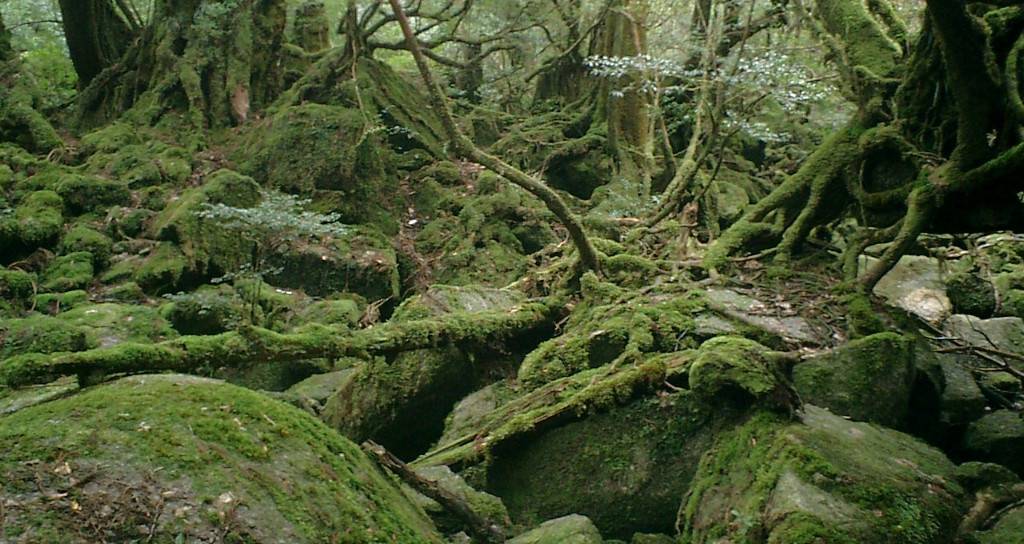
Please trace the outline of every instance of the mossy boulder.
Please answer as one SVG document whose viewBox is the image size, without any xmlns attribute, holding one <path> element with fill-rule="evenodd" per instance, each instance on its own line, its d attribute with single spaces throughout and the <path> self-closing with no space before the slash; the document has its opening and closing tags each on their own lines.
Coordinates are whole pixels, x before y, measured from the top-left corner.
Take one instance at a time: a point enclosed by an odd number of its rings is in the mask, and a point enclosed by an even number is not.
<svg viewBox="0 0 1024 544">
<path fill-rule="evenodd" d="M 215 381 L 185 376 L 135 376 L 0 417 L 0 439 L 7 446 L 0 454 L 0 488 L 8 501 L 5 511 L 6 536 L 40 542 L 82 542 L 143 540 L 151 536 L 157 542 L 222 540 L 257 543 L 283 542 L 412 543 L 441 542 L 427 518 L 358 448 L 304 412 L 245 389 Z M 40 484 L 52 494 L 39 494 Z"/>
<path fill-rule="evenodd" d="M 897 333 L 880 333 L 852 341 L 827 354 L 815 357 L 796 365 L 793 371 L 793 381 L 800 396 L 806 402 L 827 408 L 837 414 L 851 417 L 856 420 L 873 422 L 896 428 L 902 428 L 906 425 L 915 375 L 913 342 Z"/>
<path fill-rule="evenodd" d="M 681 541 L 694 544 L 718 542 L 761 542 L 783 544 L 842 543 L 917 544 L 952 541 L 967 505 L 965 492 L 955 481 L 955 466 L 941 452 L 909 436 L 865 423 L 852 422 L 808 404 L 800 422 L 762 411 L 742 425 L 717 437 L 715 445 L 705 454 L 680 513 Z"/>
<path fill-rule="evenodd" d="M 58 293 L 42 293 L 35 296 L 35 306 L 37 310 L 47 312 L 53 315 L 89 303 L 89 293 L 84 290 L 74 290 Z"/>
<path fill-rule="evenodd" d="M 690 486 L 700 458 L 712 444 L 715 436 L 735 424 L 742 411 L 727 405 L 711 406 L 689 391 L 659 397 L 641 398 L 631 403 L 572 422 L 526 440 L 516 440 L 493 452 L 493 459 L 486 467 L 486 490 L 502 498 L 516 524 L 529 526 L 551 518 L 576 513 L 589 517 L 605 536 L 628 539 L 636 532 L 673 533 L 679 500 Z"/>
<path fill-rule="evenodd" d="M 997 410 L 971 423 L 968 427 L 963 439 L 963 452 L 970 459 L 1001 464 L 1024 476 L 1024 419 L 1019 412 L 1008 410 Z"/>
<path fill-rule="evenodd" d="M 996 293 L 993 284 L 976 273 L 971 271 L 962 271 L 953 274 L 946 281 L 946 289 L 954 312 L 960 314 L 968 314 L 983 318 L 991 317 L 996 310 Z"/>
<path fill-rule="evenodd" d="M 388 239 L 372 228 L 358 227 L 342 236 L 313 243 L 302 243 L 283 248 L 268 257 L 267 262 L 275 271 L 267 276 L 267 281 L 279 287 L 299 289 L 311 296 L 324 297 L 343 292 L 354 293 L 370 301 L 389 300 L 399 300 L 400 281 L 396 254 Z"/>
<path fill-rule="evenodd" d="M 56 316 L 64 321 L 86 329 L 88 334 L 90 348 L 107 347 L 126 342 L 153 343 L 178 336 L 166 320 L 161 317 L 155 308 L 143 305 L 104 303 L 79 305 Z"/>
<path fill-rule="evenodd" d="M 800 402 L 770 350 L 755 341 L 741 337 L 724 336 L 713 338 L 703 343 L 698 350 L 698 354 L 689 371 L 689 388 L 700 397 L 710 402 L 729 400 L 745 405 L 752 401 L 762 406 L 777 410 L 789 412 L 796 410 Z"/>
<path fill-rule="evenodd" d="M 591 520 L 584 516 L 573 514 L 547 521 L 532 529 L 508 541 L 508 544 L 602 544 L 603 540 L 600 533 Z"/>
<path fill-rule="evenodd" d="M 216 334 L 235 329 L 249 320 L 251 309 L 230 285 L 205 285 L 194 291 L 167 296 L 173 302 L 161 308 L 161 312 L 179 333 L 185 335 L 203 335 Z"/>
<path fill-rule="evenodd" d="M 398 195 L 398 178 L 389 167 L 392 153 L 377 136 L 378 132 L 370 130 L 365 114 L 358 109 L 316 104 L 305 104 L 284 108 L 266 120 L 249 134 L 242 171 L 270 187 L 290 193 L 299 193 L 329 203 L 331 211 L 340 213 L 343 222 L 354 224 L 373 224 L 387 232 L 397 232 L 397 222 L 391 210 L 396 209 L 392 199 Z"/>
<path fill-rule="evenodd" d="M 34 191 L 24 197 L 11 213 L 0 214 L 0 247 L 4 248 L 3 260 L 8 260 L 18 255 L 43 247 L 48 248 L 54 246 L 60 238 L 63 227 L 63 201 L 57 193 L 49 190 Z"/>
<path fill-rule="evenodd" d="M 83 251 L 57 257 L 46 269 L 41 279 L 41 288 L 46 291 L 53 292 L 61 292 L 85 288 L 92 282 L 94 274 L 94 257 L 92 253 Z"/>
<path fill-rule="evenodd" d="M 36 289 L 35 285 L 37 281 L 35 275 L 18 269 L 12 269 L 0 268 L 0 299 L 8 303 L 15 303 L 18 307 L 22 307 L 31 297 Z"/>
<path fill-rule="evenodd" d="M 1024 544 L 1024 506 L 1015 506 L 1005 511 L 999 512 L 995 520 L 987 530 L 977 532 L 973 536 L 979 544 Z"/>
<path fill-rule="evenodd" d="M 94 268 L 98 270 L 106 266 L 112 254 L 113 248 L 113 242 L 108 236 L 84 225 L 77 225 L 65 234 L 60 244 L 60 250 L 66 254 L 81 252 L 87 252 L 92 255 Z"/>
<path fill-rule="evenodd" d="M 89 348 L 89 342 L 86 330 L 64 320 L 49 316 L 32 315 L 24 318 L 0 320 L 0 361 L 16 355 L 28 353 L 52 353 L 68 351 L 80 351 Z"/>
<path fill-rule="evenodd" d="M 99 151 L 91 156 L 86 163 L 86 168 L 91 172 L 115 180 L 134 189 L 164 184 L 173 185 L 180 185 L 187 181 L 192 172 L 191 155 L 185 148 L 169 145 L 158 140 L 143 142 L 131 139 L 136 142 L 111 149 L 110 141 L 102 144 L 91 142 Z"/>
<path fill-rule="evenodd" d="M 233 207 L 246 208 L 257 205 L 261 201 L 260 187 L 253 179 L 229 170 L 220 170 L 208 176 L 202 186 L 182 192 L 153 220 L 149 228 L 151 237 L 176 244 L 186 259 L 189 270 L 200 276 L 212 278 L 236 271 L 251 259 L 251 244 L 239 237 L 237 233 L 214 220 L 205 220 L 198 215 L 209 204 L 222 204 Z M 148 282 L 137 279 L 138 283 L 146 288 Z"/>
<path fill-rule="evenodd" d="M 94 176 L 78 174 L 63 174 L 53 188 L 62 197 L 66 210 L 74 215 L 90 212 L 105 212 L 110 206 L 122 206 L 128 204 L 131 199 L 131 194 L 127 184 Z"/>
</svg>

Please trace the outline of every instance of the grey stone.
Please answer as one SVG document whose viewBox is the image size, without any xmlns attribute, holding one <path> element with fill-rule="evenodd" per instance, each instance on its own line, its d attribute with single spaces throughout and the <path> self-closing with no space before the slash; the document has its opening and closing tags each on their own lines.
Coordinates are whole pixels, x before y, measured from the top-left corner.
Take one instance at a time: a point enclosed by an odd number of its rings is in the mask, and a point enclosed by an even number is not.
<svg viewBox="0 0 1024 544">
<path fill-rule="evenodd" d="M 731 290 L 721 289 L 710 289 L 706 293 L 711 308 L 724 316 L 742 323 L 762 330 L 781 339 L 785 342 L 793 344 L 815 344 L 819 339 L 813 328 L 807 320 L 797 316 L 780 316 L 764 303 L 758 300 Z"/>
<path fill-rule="evenodd" d="M 538 527 L 508 541 L 508 544 L 602 544 L 603 540 L 598 530 L 590 520 L 584 516 L 574 514 L 544 522 Z"/>
<path fill-rule="evenodd" d="M 964 451 L 968 458 L 1001 464 L 1020 474 L 1024 474 L 1024 420 L 1019 413 L 1008 410 L 999 410 L 985 416 L 969 425 L 964 437 Z"/>
<path fill-rule="evenodd" d="M 877 283 L 873 292 L 892 306 L 903 309 L 932 323 L 940 323 L 952 313 L 952 305 L 946 293 L 946 288 L 942 279 L 940 262 L 936 259 L 924 256 L 906 255 Z M 868 257 L 862 257 L 861 267 L 864 271 L 875 259 Z"/>
</svg>

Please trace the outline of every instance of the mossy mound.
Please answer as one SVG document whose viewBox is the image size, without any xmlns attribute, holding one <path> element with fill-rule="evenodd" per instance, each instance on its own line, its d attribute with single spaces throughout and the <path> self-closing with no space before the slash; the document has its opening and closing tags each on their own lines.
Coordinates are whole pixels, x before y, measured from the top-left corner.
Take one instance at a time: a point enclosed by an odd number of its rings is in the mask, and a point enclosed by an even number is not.
<svg viewBox="0 0 1024 544">
<path fill-rule="evenodd" d="M 214 277 L 238 270 L 251 257 L 251 246 L 234 231 L 223 227 L 212 220 L 204 220 L 196 214 L 208 204 L 223 204 L 229 206 L 243 208 L 255 206 L 261 201 L 260 187 L 253 179 L 229 170 L 220 170 L 207 177 L 204 184 L 200 187 L 184 191 L 163 210 L 153 221 L 150 227 L 151 238 L 175 243 L 187 260 L 188 268 L 196 274 L 205 277 Z M 137 276 L 136 281 L 145 288 L 151 282 Z M 162 263 L 152 263 L 158 266 Z M 162 271 L 159 276 L 165 275 Z"/>
<path fill-rule="evenodd" d="M 7 262 L 41 247 L 46 248 L 53 247 L 59 240 L 63 227 L 63 201 L 57 193 L 49 190 L 34 191 L 21 199 L 13 210 L 0 214 L 0 247 L 4 248 L 2 259 Z"/>
<path fill-rule="evenodd" d="M 354 445 L 301 411 L 239 387 L 192 377 L 166 375 L 132 377 L 0 417 L 0 439 L 7 446 L 0 455 L 0 485 L 5 497 L 5 530 L 8 537 L 36 542 L 80 542 L 150 540 L 154 542 L 206 541 L 269 542 L 427 543 L 440 541 L 429 521 Z"/>
<path fill-rule="evenodd" d="M 372 224 L 389 233 L 397 232 L 397 222 L 392 212 L 396 207 L 392 200 L 398 193 L 398 176 L 389 165 L 393 160 L 393 154 L 380 139 L 365 115 L 359 109 L 315 104 L 307 104 L 282 109 L 247 135 L 242 171 L 268 186 L 285 192 L 314 197 L 324 208 L 340 214 L 343 222 L 353 224 Z"/>
<path fill-rule="evenodd" d="M 49 292 L 61 292 L 78 289 L 82 289 L 88 286 L 94 278 L 94 257 L 92 253 L 84 251 L 72 253 L 56 258 L 47 268 L 42 277 L 41 288 Z"/>
<path fill-rule="evenodd" d="M 230 285 L 205 285 L 194 291 L 169 296 L 172 302 L 160 309 L 162 313 L 180 334 L 191 335 L 205 335 L 216 334 L 232 330 L 249 321 L 252 311 L 256 309 L 248 306 Z"/>
<path fill-rule="evenodd" d="M 307 242 L 280 249 L 266 259 L 275 270 L 266 279 L 274 285 L 285 288 L 300 289 L 312 296 L 323 297 L 342 292 L 356 293 L 369 301 L 399 300 L 400 281 L 396 254 L 389 240 L 371 227 L 353 227 L 345 235 L 313 243 Z"/>
<path fill-rule="evenodd" d="M 421 254 L 436 257 L 437 263 L 433 268 L 434 280 L 453 285 L 481 284 L 502 287 L 520 278 L 529 268 L 533 260 L 529 257 L 558 239 L 551 226 L 555 220 L 542 203 L 521 189 L 505 182 L 491 173 L 485 172 L 480 174 L 473 188 L 445 188 L 439 182 L 425 183 L 417 198 L 431 203 L 420 202 L 419 207 L 426 220 L 425 226 L 416 234 L 415 247 Z"/>
<path fill-rule="evenodd" d="M 902 433 L 862 423 L 851 422 L 808 404 L 801 422 L 793 423 L 780 416 L 763 412 L 717 439 L 715 446 L 705 454 L 680 513 L 681 541 L 695 544 L 727 541 L 802 544 L 825 542 L 833 544 L 874 543 L 887 544 L 951 542 L 966 507 L 965 494 L 956 482 L 954 465 L 940 452 Z"/>
<path fill-rule="evenodd" d="M 569 515 L 542 523 L 537 527 L 518 536 L 508 541 L 511 544 L 600 544 L 604 542 L 599 531 L 589 519 L 580 515 Z"/>
</svg>

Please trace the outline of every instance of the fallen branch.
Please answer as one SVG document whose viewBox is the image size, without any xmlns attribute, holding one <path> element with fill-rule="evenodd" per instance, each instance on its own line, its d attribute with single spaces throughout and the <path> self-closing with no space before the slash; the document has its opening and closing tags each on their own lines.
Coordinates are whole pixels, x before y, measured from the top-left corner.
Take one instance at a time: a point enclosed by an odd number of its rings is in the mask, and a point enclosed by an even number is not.
<svg viewBox="0 0 1024 544">
<path fill-rule="evenodd" d="M 506 539 L 500 523 L 487 519 L 481 514 L 477 512 L 464 500 L 441 486 L 435 481 L 422 477 L 410 468 L 402 461 L 389 452 L 382 446 L 372 441 L 366 441 L 362 445 L 363 450 L 376 460 L 379 465 L 395 475 L 418 492 L 434 500 L 464 523 L 467 530 L 476 541 L 491 544 L 503 543 Z"/>
<path fill-rule="evenodd" d="M 0 384 L 14 388 L 54 381 L 62 376 L 76 375 L 84 385 L 110 374 L 157 372 L 168 371 L 205 374 L 214 369 L 226 367 L 245 367 L 257 362 L 273 361 L 282 362 L 321 358 L 332 359 L 348 356 L 363 358 L 452 344 L 479 344 L 552 322 L 563 304 L 560 299 L 552 297 L 501 311 L 452 313 L 441 317 L 398 323 L 388 323 L 355 331 L 335 326 L 311 326 L 294 333 L 283 334 L 259 327 L 248 327 L 237 331 L 208 336 L 187 336 L 153 344 L 128 343 L 85 351 L 48 354 L 26 354 L 10 358 L 0 363 Z"/>
</svg>

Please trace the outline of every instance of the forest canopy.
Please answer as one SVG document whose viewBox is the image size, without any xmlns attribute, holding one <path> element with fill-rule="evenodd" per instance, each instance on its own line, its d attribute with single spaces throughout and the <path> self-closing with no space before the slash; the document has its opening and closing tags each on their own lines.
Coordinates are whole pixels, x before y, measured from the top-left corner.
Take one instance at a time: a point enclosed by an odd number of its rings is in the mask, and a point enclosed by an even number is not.
<svg viewBox="0 0 1024 544">
<path fill-rule="evenodd" d="M 0 444 L 0 542 L 220 542 L 807 543 L 1024 543 L 1024 64 L 1024 1 L 1004 0 L 0 0 Z"/>
</svg>

